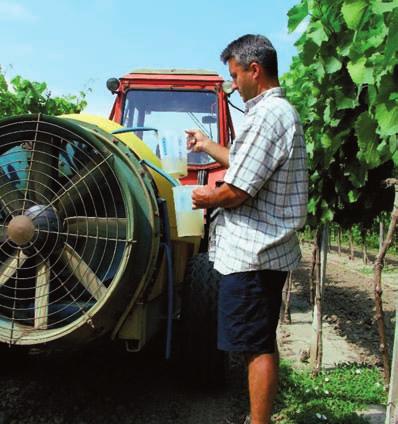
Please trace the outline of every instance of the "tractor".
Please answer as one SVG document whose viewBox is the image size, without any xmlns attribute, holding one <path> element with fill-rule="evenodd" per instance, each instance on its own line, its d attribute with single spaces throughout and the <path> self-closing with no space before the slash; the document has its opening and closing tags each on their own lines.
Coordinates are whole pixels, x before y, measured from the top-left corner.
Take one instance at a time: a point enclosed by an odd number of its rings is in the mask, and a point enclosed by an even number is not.
<svg viewBox="0 0 398 424">
<path fill-rule="evenodd" d="M 230 87 L 213 71 L 166 70 L 137 70 L 118 79 L 110 78 L 106 85 L 116 97 L 109 119 L 81 114 L 52 117 L 40 114 L 10 117 L 0 121 L 0 343 L 13 349 L 50 352 L 78 349 L 101 340 L 121 341 L 128 352 L 140 352 L 161 333 L 166 358 L 176 356 L 196 364 L 191 369 L 193 377 L 204 383 L 222 380 L 226 356 L 216 348 L 216 305 L 218 273 L 214 271 L 206 253 L 210 211 L 204 215 L 206 232 L 204 236 L 178 237 L 172 190 L 173 186 L 189 184 L 218 184 L 226 171 L 204 153 L 188 153 L 188 175 L 178 179 L 164 171 L 159 159 L 158 142 L 160 136 L 171 142 L 187 128 L 199 128 L 217 142 L 226 145 L 234 138 L 234 132 L 228 106 Z"/>
</svg>

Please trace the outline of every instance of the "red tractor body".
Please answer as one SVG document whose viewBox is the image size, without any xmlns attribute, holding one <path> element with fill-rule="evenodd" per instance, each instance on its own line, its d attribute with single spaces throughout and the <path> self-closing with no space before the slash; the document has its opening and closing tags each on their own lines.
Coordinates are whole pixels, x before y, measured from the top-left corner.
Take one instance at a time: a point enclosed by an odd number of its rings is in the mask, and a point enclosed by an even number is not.
<svg viewBox="0 0 398 424">
<path fill-rule="evenodd" d="M 235 135 L 228 106 L 228 98 L 223 89 L 223 78 L 211 71 L 201 70 L 142 70 L 134 71 L 125 75 L 118 80 L 113 78 L 114 88 L 109 88 L 117 95 L 110 115 L 110 119 L 126 127 L 134 129 L 134 133 L 153 149 L 157 154 L 157 140 L 164 134 L 171 141 L 177 137 L 185 137 L 184 129 L 198 128 L 213 140 L 224 146 L 228 145 Z M 220 165 L 207 155 L 203 153 L 188 153 L 188 175 L 180 180 L 184 184 L 209 184 L 214 186 L 217 180 L 222 180 L 225 170 Z"/>
</svg>

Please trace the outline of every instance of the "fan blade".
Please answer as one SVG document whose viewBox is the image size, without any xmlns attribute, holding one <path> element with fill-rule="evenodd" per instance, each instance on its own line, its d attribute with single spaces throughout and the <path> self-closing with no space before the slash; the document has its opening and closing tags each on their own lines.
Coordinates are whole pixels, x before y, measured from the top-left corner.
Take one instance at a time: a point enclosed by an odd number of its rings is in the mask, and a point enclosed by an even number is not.
<svg viewBox="0 0 398 424">
<path fill-rule="evenodd" d="M 35 299 L 34 324 L 34 329 L 47 329 L 48 321 L 49 290 L 50 286 L 50 270 L 48 262 L 43 262 L 38 266 L 36 278 Z"/>
<path fill-rule="evenodd" d="M 4 172 L 0 166 L 0 202 L 1 206 L 5 209 L 7 213 L 12 214 L 17 211 L 22 211 L 23 207 L 23 203 L 24 195 L 15 187 L 13 182 L 11 182 Z"/>
<path fill-rule="evenodd" d="M 21 268 L 24 263 L 28 258 L 20 249 L 14 256 L 7 259 L 1 264 L 0 269 L 0 287 L 4 285 L 15 273 L 17 269 Z"/>
<path fill-rule="evenodd" d="M 92 296 L 97 300 L 101 299 L 105 294 L 107 289 L 106 287 L 89 266 L 73 248 L 69 244 L 65 243 L 64 249 L 62 253 L 62 257 L 64 261 L 75 276 L 79 281 Z"/>
<path fill-rule="evenodd" d="M 125 240 L 127 231 L 127 218 L 122 218 L 112 217 L 108 218 L 100 217 L 92 217 L 77 216 L 65 218 L 66 230 L 67 233 L 73 233 L 73 235 L 82 236 L 86 236 L 104 238 L 111 238 Z"/>
<path fill-rule="evenodd" d="M 41 204 L 48 204 L 54 196 L 54 186 L 58 177 L 58 151 L 51 138 L 51 141 L 35 141 L 33 148 L 30 165 L 30 169 L 28 187 L 28 193 L 31 200 Z"/>
<path fill-rule="evenodd" d="M 61 192 L 58 192 L 55 198 L 52 202 L 58 211 L 65 213 L 67 211 L 73 211 L 75 203 L 84 198 L 96 188 L 99 189 L 101 186 L 101 181 L 107 178 L 111 170 L 108 161 L 111 157 L 110 155 L 99 163 L 92 163 L 85 168 L 83 174 L 76 174 L 71 180 L 63 189 Z"/>
</svg>

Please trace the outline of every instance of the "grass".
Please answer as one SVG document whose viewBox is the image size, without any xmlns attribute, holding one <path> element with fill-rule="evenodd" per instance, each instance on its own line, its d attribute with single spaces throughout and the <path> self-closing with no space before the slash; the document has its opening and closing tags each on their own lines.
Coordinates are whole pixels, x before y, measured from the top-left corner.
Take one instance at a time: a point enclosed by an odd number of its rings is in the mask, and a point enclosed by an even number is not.
<svg viewBox="0 0 398 424">
<path fill-rule="evenodd" d="M 353 424 L 368 423 L 365 419 L 358 416 L 355 411 L 365 410 L 369 404 L 386 404 L 386 397 L 381 374 L 379 369 L 363 365 L 352 364 L 342 365 L 332 370 L 323 371 L 316 377 L 312 377 L 310 371 L 292 368 L 287 362 L 281 362 L 280 388 L 276 404 L 276 413 L 273 418 L 275 423 L 292 424 L 317 424 L 321 423 L 338 424 Z"/>
</svg>

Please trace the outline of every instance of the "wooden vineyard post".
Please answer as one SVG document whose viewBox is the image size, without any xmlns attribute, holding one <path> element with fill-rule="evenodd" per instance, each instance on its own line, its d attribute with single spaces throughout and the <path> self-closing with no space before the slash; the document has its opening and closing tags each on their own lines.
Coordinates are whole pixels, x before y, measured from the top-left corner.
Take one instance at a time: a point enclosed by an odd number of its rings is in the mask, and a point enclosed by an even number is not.
<svg viewBox="0 0 398 424">
<path fill-rule="evenodd" d="M 383 360 L 384 376 L 385 385 L 388 385 L 390 378 L 390 368 L 387 341 L 385 333 L 385 325 L 383 308 L 382 303 L 382 286 L 381 277 L 383 266 L 384 258 L 388 249 L 392 242 L 393 236 L 397 225 L 398 215 L 398 180 L 393 179 L 386 180 L 387 185 L 395 185 L 395 195 L 394 204 L 389 227 L 386 237 L 376 258 L 374 266 L 374 289 L 375 297 L 376 317 L 377 327 L 380 340 L 379 349 Z"/>
<path fill-rule="evenodd" d="M 386 418 L 385 424 L 394 424 L 398 423 L 398 302 L 396 305 L 396 321 L 394 342 L 393 351 L 393 357 L 392 361 L 390 385 L 389 389 L 389 393 L 387 405 Z"/>
<path fill-rule="evenodd" d="M 383 244 L 384 238 L 384 224 L 382 220 L 382 218 L 380 218 L 379 229 L 379 250 L 381 250 Z"/>
<path fill-rule="evenodd" d="M 315 287 L 316 281 L 318 278 L 319 272 L 319 230 L 320 229 L 316 230 L 315 235 L 313 242 L 312 256 L 311 271 L 310 279 L 309 296 L 309 300 L 311 305 L 315 304 L 314 303 L 315 293 Z"/>
<path fill-rule="evenodd" d="M 330 231 L 328 241 L 328 252 L 330 253 L 332 250 L 332 230 L 333 232 L 333 239 L 334 237 L 334 232 L 331 228 Z"/>
<path fill-rule="evenodd" d="M 363 262 L 366 266 L 367 265 L 369 260 L 367 251 L 366 238 L 366 231 L 367 230 L 363 229 L 361 231 L 361 236 L 362 252 L 362 256 Z"/>
<path fill-rule="evenodd" d="M 355 253 L 354 249 L 353 236 L 352 232 L 352 228 L 350 228 L 349 231 L 349 245 L 350 253 L 349 258 L 350 260 L 354 260 Z"/>
<path fill-rule="evenodd" d="M 283 292 L 282 301 L 281 315 L 280 316 L 281 322 L 291 324 L 290 302 L 291 291 L 292 285 L 292 272 L 290 271 L 287 276 Z"/>
<path fill-rule="evenodd" d="M 382 219 L 382 217 L 380 217 L 379 230 L 379 251 L 381 250 L 384 240 L 385 232 L 384 223 Z M 383 265 L 386 266 L 387 264 L 386 258 L 384 258 Z"/>
<path fill-rule="evenodd" d="M 342 236 L 342 230 L 340 226 L 338 226 L 338 255 L 341 256 L 341 252 Z"/>
<path fill-rule="evenodd" d="M 322 337 L 322 309 L 323 297 L 326 274 L 326 269 L 328 245 L 328 225 L 324 224 L 320 228 L 318 240 L 318 245 L 320 248 L 320 266 L 318 274 L 319 278 L 316 279 L 315 294 L 315 299 L 313 312 L 312 333 L 312 337 L 310 351 L 310 362 L 314 375 L 316 375 L 320 372 L 322 365 L 323 348 Z"/>
</svg>

